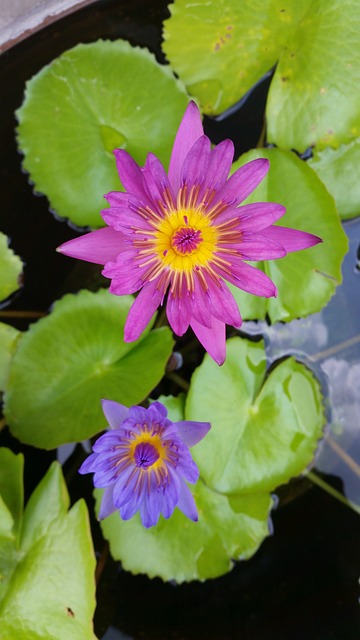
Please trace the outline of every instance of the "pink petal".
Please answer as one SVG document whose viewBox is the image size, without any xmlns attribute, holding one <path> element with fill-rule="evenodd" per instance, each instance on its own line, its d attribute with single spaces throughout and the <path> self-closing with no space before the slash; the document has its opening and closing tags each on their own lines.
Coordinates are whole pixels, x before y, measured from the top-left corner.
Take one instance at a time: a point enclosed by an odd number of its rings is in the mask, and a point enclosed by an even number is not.
<svg viewBox="0 0 360 640">
<path fill-rule="evenodd" d="M 127 318 L 124 330 L 124 342 L 131 342 L 137 340 L 151 319 L 162 300 L 163 294 L 157 287 L 157 279 L 144 285 L 131 307 Z"/>
<path fill-rule="evenodd" d="M 250 193 L 254 190 L 267 174 L 270 165 L 268 160 L 264 158 L 260 158 L 252 161 L 239 168 L 228 180 L 223 188 L 218 194 L 216 201 L 222 201 L 233 205 L 238 204 L 247 198 Z"/>
<path fill-rule="evenodd" d="M 226 280 L 237 287 L 254 295 L 269 297 L 277 296 L 277 290 L 274 284 L 266 274 L 260 270 L 240 260 L 237 262 L 233 261 L 229 272 L 217 266 L 217 272 Z"/>
<path fill-rule="evenodd" d="M 189 488 L 183 480 L 181 482 L 181 489 L 179 498 L 176 506 L 190 519 L 195 522 L 199 521 L 198 520 L 198 514 L 195 502 L 192 494 Z"/>
<path fill-rule="evenodd" d="M 117 402 L 105 399 L 102 399 L 102 409 L 105 416 L 107 420 L 109 426 L 113 429 L 118 428 L 127 417 L 128 417 L 129 409 L 125 406 Z"/>
<path fill-rule="evenodd" d="M 202 440 L 211 428 L 211 424 L 207 422 L 183 421 L 175 422 L 178 432 L 179 436 L 185 445 L 190 448 L 195 445 Z"/>
<path fill-rule="evenodd" d="M 308 248 L 322 242 L 322 239 L 312 234 L 294 229 L 275 225 L 261 231 L 261 235 L 265 236 L 283 245 L 287 253 Z"/>
<path fill-rule="evenodd" d="M 259 233 L 259 234 L 244 233 L 240 241 L 232 244 L 219 243 L 219 255 L 221 255 L 221 248 L 229 248 L 236 252 L 241 259 L 252 261 L 270 260 L 280 258 L 286 256 L 286 251 L 282 245 Z M 228 255 L 223 256 L 233 263 L 233 257 Z"/>
<path fill-rule="evenodd" d="M 129 246 L 124 235 L 120 232 L 116 231 L 109 227 L 105 227 L 69 241 L 56 248 L 58 252 L 71 257 L 80 259 L 98 264 L 106 264 L 106 262 L 116 260 L 119 253 Z"/>
<path fill-rule="evenodd" d="M 203 289 L 203 285 L 195 270 L 194 277 L 194 293 L 191 300 L 192 316 L 193 318 L 206 327 L 211 328 L 211 323 L 210 302 L 209 300 L 208 291 Z M 206 271 L 204 271 L 205 275 L 206 278 Z"/>
<path fill-rule="evenodd" d="M 191 326 L 195 334 L 200 342 L 209 354 L 215 361 L 217 364 L 221 365 L 224 363 L 226 355 L 225 328 L 225 323 L 213 317 L 211 318 L 211 328 L 208 328 L 198 323 L 194 318 L 191 322 Z"/>
<path fill-rule="evenodd" d="M 123 149 L 115 149 L 114 153 L 116 160 L 116 164 L 120 179 L 126 191 L 141 198 L 146 198 L 146 194 L 144 188 L 142 171 L 133 158 Z"/>
<path fill-rule="evenodd" d="M 192 100 L 188 105 L 185 112 L 176 135 L 169 164 L 168 176 L 174 192 L 176 194 L 180 187 L 180 176 L 183 163 L 189 151 L 199 137 L 203 135 L 203 129 L 199 109 Z"/>
<path fill-rule="evenodd" d="M 143 172 L 145 187 L 152 202 L 157 206 L 158 200 L 163 201 L 167 191 L 171 198 L 173 206 L 175 206 L 175 198 L 167 175 L 159 159 L 153 154 L 149 152 Z M 162 214 L 161 208 L 159 211 Z"/>
<path fill-rule="evenodd" d="M 186 292 L 183 297 L 174 297 L 169 291 L 167 303 L 166 311 L 170 326 L 176 335 L 181 336 L 186 332 L 189 326 L 191 317 L 191 307 L 187 298 L 189 294 Z"/>
</svg>

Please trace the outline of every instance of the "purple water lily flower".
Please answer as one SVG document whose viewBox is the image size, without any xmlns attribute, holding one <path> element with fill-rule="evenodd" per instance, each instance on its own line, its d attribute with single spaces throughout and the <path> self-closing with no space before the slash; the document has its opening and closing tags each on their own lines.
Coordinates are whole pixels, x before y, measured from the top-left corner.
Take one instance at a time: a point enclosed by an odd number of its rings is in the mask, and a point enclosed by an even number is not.
<svg viewBox="0 0 360 640">
<path fill-rule="evenodd" d="M 225 140 L 212 149 L 209 138 L 204 135 L 199 111 L 194 102 L 189 102 L 175 139 L 167 175 L 160 161 L 151 152 L 141 169 L 125 150 L 115 150 L 117 169 L 127 193 L 113 192 L 105 195 L 111 207 L 101 212 L 107 227 L 61 245 L 59 251 L 70 256 L 105 265 L 103 275 L 111 279 L 110 292 L 116 295 L 129 294 L 140 291 L 130 310 L 125 327 L 124 340 L 130 343 L 138 338 L 167 294 L 166 308 L 168 320 L 175 334 L 182 336 L 190 325 L 201 343 L 219 365 L 225 361 L 225 324 L 240 328 L 242 320 L 237 304 L 225 281 L 251 294 L 268 297 L 277 295 L 276 287 L 267 275 L 246 262 L 281 258 L 289 252 L 309 248 L 322 240 L 306 232 L 273 225 L 285 212 L 285 207 L 275 203 L 256 203 L 239 206 L 264 178 L 269 168 L 268 159 L 257 159 L 242 166 L 228 179 L 235 148 L 230 140 Z"/>
<path fill-rule="evenodd" d="M 210 423 L 186 421 L 173 422 L 167 418 L 167 408 L 159 402 L 155 402 L 147 409 L 137 406 L 129 408 L 110 400 L 103 400 L 103 410 L 111 428 L 94 443 L 93 452 L 85 461 L 79 469 L 80 474 L 94 472 L 94 486 L 105 488 L 98 519 L 105 518 L 118 509 L 123 520 L 129 520 L 138 510 L 144 526 L 148 528 L 157 524 L 160 514 L 169 519 L 176 506 L 189 518 L 194 521 L 198 519 L 196 505 L 186 482 L 194 484 L 198 480 L 199 471 L 188 449 L 199 442 L 206 434 L 210 428 Z"/>
</svg>

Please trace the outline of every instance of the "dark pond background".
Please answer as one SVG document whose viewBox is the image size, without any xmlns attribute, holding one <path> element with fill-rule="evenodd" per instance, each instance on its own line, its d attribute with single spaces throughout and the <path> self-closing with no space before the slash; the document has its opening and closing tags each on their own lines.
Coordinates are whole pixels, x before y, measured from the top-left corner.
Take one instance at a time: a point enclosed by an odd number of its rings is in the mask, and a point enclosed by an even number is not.
<svg viewBox="0 0 360 640">
<path fill-rule="evenodd" d="M 279 491 L 280 502 L 272 517 L 274 533 L 251 560 L 236 565 L 230 574 L 203 584 L 197 582 L 178 586 L 142 576 L 132 576 L 111 560 L 97 524 L 93 521 L 95 545 L 100 559 L 98 578 L 98 606 L 95 618 L 95 633 L 106 640 L 160 639 L 322 640 L 358 640 L 360 636 L 359 603 L 360 551 L 360 519 L 358 514 L 306 479 L 298 479 Z M 51 304 L 66 291 L 76 291 L 79 285 L 92 287 L 98 280 L 98 272 L 91 265 L 77 264 L 56 254 L 55 247 L 78 233 L 50 214 L 46 197 L 34 196 L 26 175 L 21 172 L 21 158 L 16 149 L 14 112 L 22 102 L 25 81 L 51 60 L 79 42 L 90 42 L 100 38 L 125 38 L 135 45 L 147 46 L 164 63 L 160 48 L 162 20 L 168 16 L 166 0 L 100 0 L 95 3 L 34 34 L 2 55 L 0 59 L 0 168 L 1 200 L 0 229 L 11 237 L 12 247 L 25 261 L 24 286 L 3 309 L 0 319 L 24 330 L 30 320 L 15 314 L 24 311 L 45 313 Z M 317 372 L 322 365 L 333 407 L 332 419 L 345 429 L 348 454 L 360 461 L 360 384 L 360 274 L 357 268 L 360 227 L 360 220 L 354 220 L 344 225 L 352 244 L 343 266 L 344 282 L 327 308 L 309 319 L 273 328 L 250 323 L 243 328 L 251 334 L 263 333 L 266 337 L 269 361 L 294 351 Z M 205 119 L 205 130 L 215 144 L 226 136 L 233 139 L 238 154 L 256 145 L 262 129 L 265 101 L 270 78 L 266 78 L 231 114 L 217 120 Z M 331 451 L 322 447 L 317 464 L 320 476 L 355 502 L 360 503 L 359 472 L 353 471 Z M 0 434 L 0 444 L 25 453 L 26 496 L 30 494 L 56 454 L 33 449 L 14 441 L 6 428 Z M 78 476 L 77 471 L 83 452 L 79 445 L 63 466 L 73 501 L 85 494 L 91 510 L 91 478 Z M 348 372 L 346 377 L 337 375 L 339 363 Z"/>
</svg>

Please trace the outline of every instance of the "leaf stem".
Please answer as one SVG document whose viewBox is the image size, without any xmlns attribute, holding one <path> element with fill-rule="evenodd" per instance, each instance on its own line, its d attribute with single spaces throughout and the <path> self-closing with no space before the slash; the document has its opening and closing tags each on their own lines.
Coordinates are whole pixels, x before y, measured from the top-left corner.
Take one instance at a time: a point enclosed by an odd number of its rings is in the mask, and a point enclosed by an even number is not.
<svg viewBox="0 0 360 640">
<path fill-rule="evenodd" d="M 333 450 L 348 466 L 356 475 L 360 477 L 360 466 L 341 446 L 334 440 L 330 437 L 326 437 L 326 441 Z"/>
<path fill-rule="evenodd" d="M 311 360 L 316 361 L 320 360 L 333 355 L 345 349 L 353 346 L 360 343 L 360 334 L 352 337 L 338 344 L 323 351 L 318 352 L 310 356 Z"/>
<path fill-rule="evenodd" d="M 43 317 L 47 315 L 47 313 L 39 311 L 0 311 L 0 317 L 7 318 L 23 318 L 27 319 L 34 318 L 38 318 Z"/>
<path fill-rule="evenodd" d="M 180 376 L 174 372 L 166 373 L 166 377 L 170 379 L 187 392 L 189 390 L 190 386 L 188 382 Z"/>
<path fill-rule="evenodd" d="M 339 492 L 326 482 L 319 477 L 316 473 L 312 472 L 308 472 L 306 475 L 311 481 L 325 491 L 334 498 L 353 510 L 360 515 L 360 507 L 346 498 Z"/>
</svg>

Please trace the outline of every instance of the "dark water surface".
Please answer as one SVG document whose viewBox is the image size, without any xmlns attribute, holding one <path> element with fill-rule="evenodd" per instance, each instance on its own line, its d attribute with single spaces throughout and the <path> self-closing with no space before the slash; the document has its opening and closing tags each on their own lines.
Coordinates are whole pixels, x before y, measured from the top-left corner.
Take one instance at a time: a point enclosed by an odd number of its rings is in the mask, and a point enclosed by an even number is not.
<svg viewBox="0 0 360 640">
<path fill-rule="evenodd" d="M 273 514 L 274 535 L 267 539 L 252 560 L 237 564 L 230 574 L 212 581 L 177 586 L 123 572 L 109 557 L 99 581 L 95 632 L 106 640 L 146 639 L 279 640 L 359 640 L 360 519 L 358 514 L 303 478 L 280 492 L 280 504 Z M 102 38 L 124 38 L 136 45 L 148 46 L 163 62 L 160 46 L 162 20 L 168 15 L 165 0 L 100 1 L 44 29 L 0 56 L 0 168 L 1 200 L 0 229 L 11 238 L 13 248 L 25 262 L 24 285 L 5 310 L 46 312 L 52 302 L 66 291 L 77 291 L 79 281 L 84 286 L 98 282 L 98 268 L 65 260 L 54 251 L 59 244 L 77 235 L 68 225 L 49 214 L 47 198 L 34 195 L 26 177 L 21 171 L 21 158 L 16 150 L 14 112 L 22 102 L 25 81 L 62 52 L 80 42 L 89 42 Z M 322 477 L 356 505 L 360 505 L 359 470 L 339 455 L 339 447 L 360 464 L 360 273 L 357 268 L 360 230 L 360 220 L 345 224 L 351 243 L 343 268 L 344 282 L 329 305 L 320 314 L 286 325 L 246 324 L 243 329 L 251 335 L 261 332 L 265 337 L 270 361 L 290 352 L 297 354 L 315 370 L 319 369 L 325 377 L 333 408 L 331 416 L 335 445 L 323 444 L 316 465 Z M 256 145 L 261 132 L 268 77 L 240 108 L 224 119 L 205 122 L 206 131 L 215 143 L 227 136 L 233 138 L 238 154 Z M 24 451 L 26 456 L 26 492 L 28 496 L 56 455 L 26 447 L 14 441 L 5 428 L 0 434 L 0 445 Z M 91 507 L 91 479 L 77 475 L 80 451 L 78 446 L 64 467 L 73 501 L 85 494 Z M 24 330 L 29 322 L 26 318 L 0 318 Z M 99 553 L 105 550 L 98 526 L 94 523 L 95 543 Z"/>
</svg>

